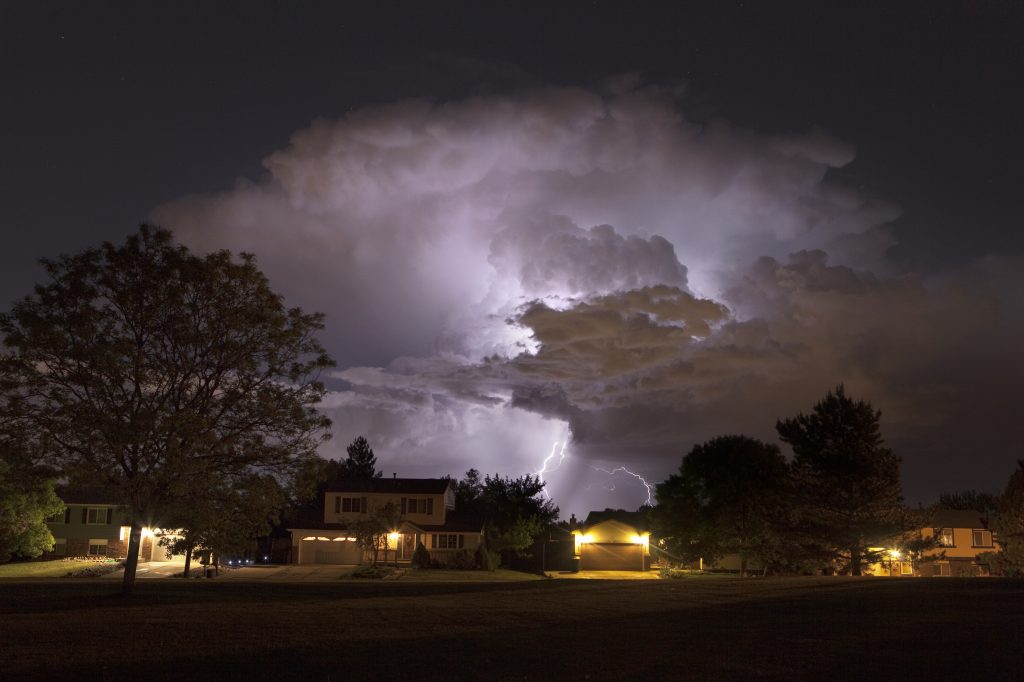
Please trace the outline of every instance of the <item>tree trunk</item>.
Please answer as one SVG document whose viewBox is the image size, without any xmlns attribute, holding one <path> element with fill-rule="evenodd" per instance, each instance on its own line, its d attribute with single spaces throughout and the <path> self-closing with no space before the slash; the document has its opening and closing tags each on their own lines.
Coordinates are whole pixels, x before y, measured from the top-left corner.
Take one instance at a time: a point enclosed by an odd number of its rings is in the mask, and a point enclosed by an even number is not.
<svg viewBox="0 0 1024 682">
<path fill-rule="evenodd" d="M 190 577 L 190 567 L 193 548 L 193 543 L 190 539 L 186 546 L 184 569 L 183 577 L 186 579 Z"/>
<path fill-rule="evenodd" d="M 740 577 L 747 577 L 747 560 L 746 556 L 742 555 L 741 554 Z"/>
<path fill-rule="evenodd" d="M 137 569 L 138 560 L 141 547 L 142 531 L 142 527 L 134 519 L 131 526 L 129 543 L 122 584 L 122 595 L 127 597 L 132 595 L 134 587 Z"/>
<path fill-rule="evenodd" d="M 851 575 L 856 576 L 862 576 L 861 567 L 861 555 L 859 549 L 851 549 Z"/>
</svg>

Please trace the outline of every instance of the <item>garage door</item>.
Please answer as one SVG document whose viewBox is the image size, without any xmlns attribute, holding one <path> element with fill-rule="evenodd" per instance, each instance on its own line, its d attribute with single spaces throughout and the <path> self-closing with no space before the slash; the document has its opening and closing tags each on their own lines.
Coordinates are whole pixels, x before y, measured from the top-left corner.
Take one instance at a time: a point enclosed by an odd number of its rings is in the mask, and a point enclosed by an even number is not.
<svg viewBox="0 0 1024 682">
<path fill-rule="evenodd" d="M 309 540 L 301 540 L 299 563 L 336 564 L 358 564 L 361 560 L 362 552 L 357 542 L 349 541 Z"/>
<path fill-rule="evenodd" d="M 593 543 L 581 545 L 580 570 L 604 570 L 637 571 L 643 569 L 642 558 L 643 545 L 634 544 Z"/>
</svg>

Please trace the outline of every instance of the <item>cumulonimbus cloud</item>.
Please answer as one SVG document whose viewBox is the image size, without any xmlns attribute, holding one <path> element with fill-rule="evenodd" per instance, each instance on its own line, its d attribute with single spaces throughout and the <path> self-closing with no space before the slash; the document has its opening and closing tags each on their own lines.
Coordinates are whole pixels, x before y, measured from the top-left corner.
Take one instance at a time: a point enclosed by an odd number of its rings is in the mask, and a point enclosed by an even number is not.
<svg viewBox="0 0 1024 682">
<path fill-rule="evenodd" d="M 382 456 L 418 473 L 454 473 L 469 467 L 513 473 L 535 471 L 556 440 L 572 437 L 570 468 L 626 463 L 658 478 L 670 472 L 694 441 L 736 431 L 770 438 L 775 418 L 804 409 L 840 380 L 885 409 L 893 441 L 907 449 L 908 469 L 923 477 L 929 455 L 912 447 L 930 429 L 944 433 L 942 448 L 967 447 L 969 433 L 949 426 L 957 410 L 999 403 L 1009 378 L 1019 378 L 1002 339 L 1020 339 L 1021 319 L 1000 311 L 1007 286 L 1019 285 L 1019 271 L 993 259 L 961 272 L 929 277 L 882 268 L 894 208 L 834 179 L 829 171 L 853 160 L 853 147 L 817 129 L 802 134 L 763 136 L 719 122 L 696 126 L 679 113 L 679 89 L 622 85 L 601 91 L 562 87 L 451 102 L 407 101 L 359 110 L 339 120 L 316 120 L 263 162 L 269 175 L 221 194 L 183 198 L 157 208 L 152 216 L 192 248 L 250 251 L 289 301 L 328 313 L 327 346 L 342 365 L 324 408 L 335 418 L 337 439 L 324 454 L 336 456 L 352 436 L 366 434 Z M 553 493 L 603 509 L 607 485 L 583 494 L 560 482 Z M 991 353 L 985 358 L 958 356 L 980 338 Z M 977 287 L 978 277 L 990 277 L 1006 286 Z"/>
</svg>

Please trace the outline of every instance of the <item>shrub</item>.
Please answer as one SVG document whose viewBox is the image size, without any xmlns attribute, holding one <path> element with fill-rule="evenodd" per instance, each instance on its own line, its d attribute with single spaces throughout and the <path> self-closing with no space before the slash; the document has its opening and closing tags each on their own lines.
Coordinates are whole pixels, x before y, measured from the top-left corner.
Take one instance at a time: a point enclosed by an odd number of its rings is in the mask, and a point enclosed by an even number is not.
<svg viewBox="0 0 1024 682">
<path fill-rule="evenodd" d="M 483 570 L 494 571 L 500 564 L 500 557 L 499 553 L 488 550 L 484 545 L 480 545 L 475 552 L 475 560 L 477 565 Z"/>
<path fill-rule="evenodd" d="M 431 568 L 431 558 L 429 552 L 421 541 L 415 549 L 411 561 L 412 566 L 416 568 Z"/>
<path fill-rule="evenodd" d="M 452 568 L 463 570 L 468 570 L 475 569 L 477 564 L 476 558 L 467 550 L 459 550 L 451 559 L 450 564 Z"/>
</svg>

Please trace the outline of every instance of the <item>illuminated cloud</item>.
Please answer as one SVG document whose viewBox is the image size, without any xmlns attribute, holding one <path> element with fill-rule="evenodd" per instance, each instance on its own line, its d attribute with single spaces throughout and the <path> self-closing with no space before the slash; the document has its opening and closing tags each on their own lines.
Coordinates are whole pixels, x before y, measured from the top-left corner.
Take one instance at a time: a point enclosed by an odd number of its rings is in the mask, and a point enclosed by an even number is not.
<svg viewBox="0 0 1024 682">
<path fill-rule="evenodd" d="M 386 469 L 409 475 L 460 473 L 470 467 L 513 474 L 537 472 L 556 443 L 571 439 L 564 462 L 549 477 L 553 497 L 566 511 L 640 504 L 647 492 L 597 471 L 623 465 L 655 482 L 671 472 L 692 444 L 726 432 L 773 438 L 774 420 L 808 408 L 839 381 L 884 409 L 883 426 L 917 480 L 950 480 L 929 472 L 929 448 L 971 448 L 975 432 L 956 425 L 960 414 L 1011 420 L 1005 400 L 1021 373 L 1011 341 L 1021 338 L 1022 321 L 1007 293 L 1021 288 L 1020 263 L 992 259 L 941 277 L 896 273 L 884 259 L 895 209 L 833 179 L 829 171 L 853 160 L 853 148 L 818 129 L 801 135 L 762 136 L 720 122 L 695 126 L 679 114 L 680 89 L 637 87 L 626 80 L 599 92 L 565 87 L 454 102 L 408 101 L 357 111 L 338 121 L 318 120 L 265 160 L 268 177 L 215 196 L 186 197 L 156 209 L 153 217 L 193 248 L 251 251 L 289 302 L 328 313 L 326 344 L 340 365 L 323 408 L 335 421 L 335 439 L 323 454 L 337 457 L 354 435 L 367 435 Z M 972 463 L 988 473 L 1000 464 L 994 441 Z M 978 347 L 987 356 L 964 358 L 965 349 Z"/>
</svg>

